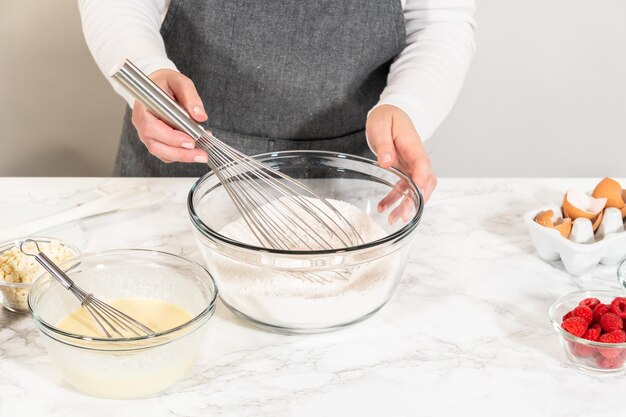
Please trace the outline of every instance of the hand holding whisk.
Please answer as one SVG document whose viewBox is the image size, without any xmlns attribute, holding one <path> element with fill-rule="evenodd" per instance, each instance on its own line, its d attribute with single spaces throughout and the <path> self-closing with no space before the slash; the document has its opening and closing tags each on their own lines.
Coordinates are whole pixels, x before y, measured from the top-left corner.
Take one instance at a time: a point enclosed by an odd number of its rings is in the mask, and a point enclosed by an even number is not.
<svg viewBox="0 0 626 417">
<path fill-rule="evenodd" d="M 189 117 L 185 110 L 180 106 L 135 66 L 127 60 L 111 75 L 155 115 L 173 127 L 186 133 L 196 141 L 196 146 L 206 151 L 210 168 L 214 171 L 248 226 L 254 234 L 261 246 L 271 249 L 288 250 L 322 250 L 339 249 L 364 243 L 362 238 L 352 224 L 330 203 L 307 186 L 291 177 L 236 150 L 217 139 Z"/>
</svg>

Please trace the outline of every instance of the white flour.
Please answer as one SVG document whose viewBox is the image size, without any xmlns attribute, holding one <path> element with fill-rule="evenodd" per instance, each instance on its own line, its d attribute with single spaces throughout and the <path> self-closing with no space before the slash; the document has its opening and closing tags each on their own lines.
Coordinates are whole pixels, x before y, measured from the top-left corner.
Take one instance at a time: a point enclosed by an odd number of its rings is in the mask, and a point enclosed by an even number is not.
<svg viewBox="0 0 626 417">
<path fill-rule="evenodd" d="M 218 280 L 221 296 L 224 301 L 241 312 L 259 321 L 277 326 L 321 328 L 349 322 L 358 319 L 374 310 L 385 302 L 395 287 L 397 275 L 393 261 L 394 254 L 382 259 L 376 259 L 355 265 L 341 265 L 341 269 L 314 270 L 309 272 L 311 280 L 290 272 L 277 270 L 244 263 L 222 256 L 217 256 L 213 259 L 212 268 Z M 343 201 L 329 200 L 356 229 L 366 243 L 385 237 L 386 232 L 371 219 L 369 215 L 358 208 Z M 242 218 L 224 226 L 220 233 L 231 238 L 245 243 L 256 244 L 257 240 Z M 321 278 L 330 281 L 325 283 L 316 282 Z M 294 258 L 294 265 L 299 262 L 299 258 Z M 377 257 L 368 255 L 368 260 Z"/>
</svg>

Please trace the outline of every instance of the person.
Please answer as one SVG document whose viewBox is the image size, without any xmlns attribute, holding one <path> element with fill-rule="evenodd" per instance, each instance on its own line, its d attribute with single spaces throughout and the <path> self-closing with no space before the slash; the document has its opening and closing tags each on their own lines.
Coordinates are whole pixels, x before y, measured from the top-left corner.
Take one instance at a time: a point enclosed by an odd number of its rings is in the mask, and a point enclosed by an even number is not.
<svg viewBox="0 0 626 417">
<path fill-rule="evenodd" d="M 437 181 L 423 145 L 450 111 L 461 87 L 474 51 L 474 0 L 238 0 L 78 0 L 86 43 L 101 71 L 108 77 L 112 69 L 128 58 L 185 108 L 191 116 L 222 140 L 246 154 L 298 149 L 326 150 L 373 157 L 372 151 L 382 167 L 395 166 L 410 176 L 429 199 Z M 195 146 L 190 137 L 158 120 L 112 81 L 114 87 L 129 103 L 124 120 L 114 174 L 124 176 L 200 176 L 206 172 L 207 155 Z"/>
</svg>

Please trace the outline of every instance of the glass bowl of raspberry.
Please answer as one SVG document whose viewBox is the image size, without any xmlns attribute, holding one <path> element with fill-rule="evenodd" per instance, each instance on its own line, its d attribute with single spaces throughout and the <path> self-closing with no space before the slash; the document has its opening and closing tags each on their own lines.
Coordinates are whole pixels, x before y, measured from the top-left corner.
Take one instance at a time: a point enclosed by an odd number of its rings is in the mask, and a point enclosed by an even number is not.
<svg viewBox="0 0 626 417">
<path fill-rule="evenodd" d="M 578 368 L 587 371 L 604 374 L 612 374 L 621 373 L 626 370 L 626 334 L 623 326 L 626 321 L 626 295 L 613 291 L 579 291 L 560 297 L 549 307 L 549 317 L 552 324 L 559 337 L 562 346 L 569 361 Z"/>
</svg>

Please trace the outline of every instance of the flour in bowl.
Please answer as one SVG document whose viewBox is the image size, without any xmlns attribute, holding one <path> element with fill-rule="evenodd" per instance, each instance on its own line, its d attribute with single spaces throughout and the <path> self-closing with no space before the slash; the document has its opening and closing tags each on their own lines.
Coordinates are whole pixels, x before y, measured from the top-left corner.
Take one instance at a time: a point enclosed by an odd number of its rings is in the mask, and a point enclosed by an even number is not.
<svg viewBox="0 0 626 417">
<path fill-rule="evenodd" d="M 314 257 L 319 266 L 306 268 L 306 262 L 312 262 L 310 258 L 296 255 L 280 256 L 266 253 L 251 261 L 214 253 L 209 266 L 218 281 L 222 300 L 239 312 L 257 321 L 279 327 L 322 328 L 352 322 L 374 311 L 385 303 L 395 288 L 400 274 L 396 270 L 401 262 L 395 262 L 396 253 L 385 254 L 383 249 L 379 247 L 365 250 L 360 254 L 340 252 L 333 254 Z M 328 200 L 354 227 L 365 242 L 373 242 L 386 236 L 386 232 L 365 212 L 344 201 Z M 259 242 L 241 217 L 221 229 L 220 234 L 238 241 L 254 245 Z M 292 250 L 304 250 L 301 246 Z"/>
</svg>

